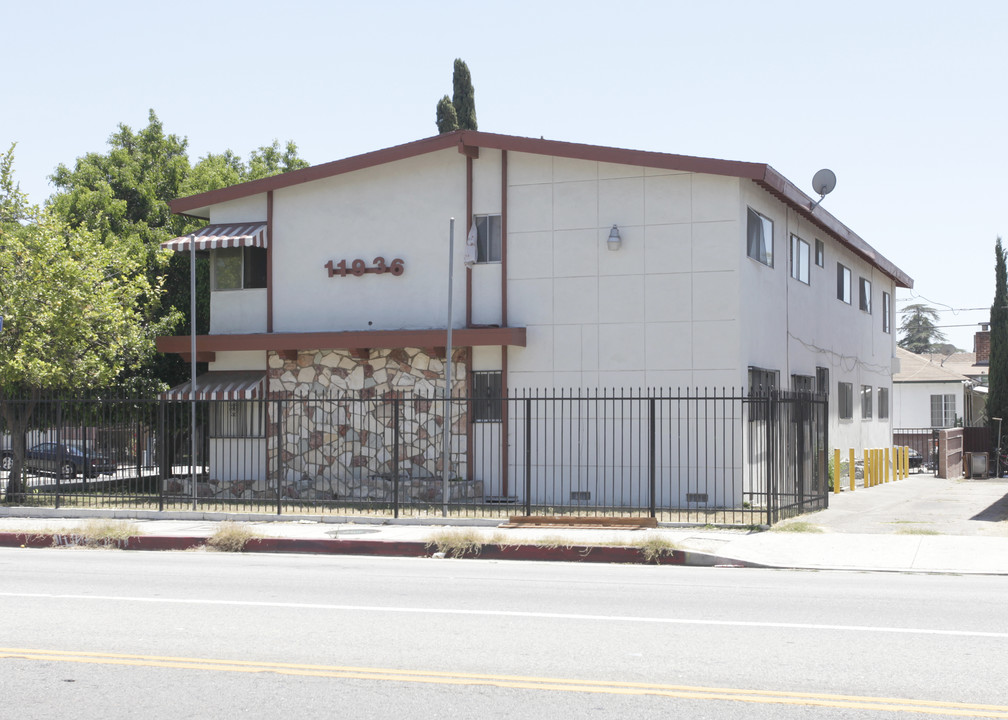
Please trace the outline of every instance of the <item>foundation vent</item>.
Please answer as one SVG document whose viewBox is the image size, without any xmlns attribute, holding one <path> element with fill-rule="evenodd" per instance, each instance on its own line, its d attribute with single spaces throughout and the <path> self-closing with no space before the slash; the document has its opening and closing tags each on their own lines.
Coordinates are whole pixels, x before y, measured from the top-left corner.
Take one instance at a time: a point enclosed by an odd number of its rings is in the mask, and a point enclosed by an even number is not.
<svg viewBox="0 0 1008 720">
<path fill-rule="evenodd" d="M 570 500 L 576 502 L 590 501 L 591 497 L 590 491 L 583 491 L 571 491 L 570 496 Z"/>
<path fill-rule="evenodd" d="M 687 493 L 686 498 L 687 503 L 701 503 L 706 504 L 708 501 L 708 493 Z"/>
</svg>

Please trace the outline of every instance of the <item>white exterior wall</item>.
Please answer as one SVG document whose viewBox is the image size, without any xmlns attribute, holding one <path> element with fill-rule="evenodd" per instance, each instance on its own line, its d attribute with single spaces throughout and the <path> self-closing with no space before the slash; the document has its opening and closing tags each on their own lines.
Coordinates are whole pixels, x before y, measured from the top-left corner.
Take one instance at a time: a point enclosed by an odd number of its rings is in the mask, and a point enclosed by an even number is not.
<svg viewBox="0 0 1008 720">
<path fill-rule="evenodd" d="M 212 291 L 210 295 L 210 334 L 265 333 L 267 326 L 267 292 L 265 288 L 255 289 Z"/>
<path fill-rule="evenodd" d="M 477 264 L 472 269 L 472 322 L 476 325 L 501 325 L 502 311 L 501 301 L 502 293 L 502 264 L 498 262 Z M 501 182 L 501 152 L 497 150 L 481 149 L 479 158 L 473 161 L 473 215 L 499 215 L 502 211 Z M 457 230 L 457 237 L 460 242 L 464 242 L 470 226 L 463 220 Z"/>
<path fill-rule="evenodd" d="M 462 327 L 465 320 L 465 277 L 461 254 L 467 230 L 465 218 L 465 157 L 453 148 L 274 191 L 273 245 L 273 332 L 420 329 L 443 327 L 446 319 L 449 227 L 449 216 L 455 216 L 456 263 L 454 278 L 454 327 Z M 329 277 L 325 263 L 363 259 L 368 267 L 380 255 L 388 263 L 399 257 L 405 262 L 405 273 L 397 278 L 393 274 Z"/>
<path fill-rule="evenodd" d="M 963 385 L 959 382 L 913 383 L 902 382 L 894 383 L 893 402 L 893 428 L 931 428 L 931 395 L 955 395 L 955 415 L 960 418 L 963 413 Z"/>
<path fill-rule="evenodd" d="M 527 327 L 528 347 L 509 349 L 509 383 L 512 388 L 683 387 L 723 385 L 738 376 L 738 304 L 734 278 L 739 260 L 729 249 L 738 242 L 738 180 L 520 153 L 509 153 L 508 246 L 508 324 Z M 618 225 L 623 245 L 617 252 L 608 250 L 606 242 L 613 224 Z"/>
<path fill-rule="evenodd" d="M 739 285 L 743 320 L 740 333 L 742 365 L 740 382 L 745 385 L 748 366 L 780 371 L 781 389 L 791 389 L 791 375 L 815 376 L 817 367 L 829 368 L 830 443 L 833 447 L 862 449 L 889 446 L 892 440 L 892 406 L 889 419 L 879 418 L 878 405 L 879 388 L 887 388 L 893 405 L 892 376 L 895 336 L 882 331 L 882 292 L 890 294 L 890 328 L 894 327 L 895 288 L 892 280 L 751 182 L 743 182 L 739 214 L 740 230 L 737 249 L 742 268 Z M 748 257 L 745 238 L 748 206 L 774 222 L 774 268 L 769 267 Z M 810 244 L 809 285 L 791 277 L 790 246 L 792 233 Z M 838 382 L 852 383 L 854 406 L 852 419 L 838 420 Z M 851 305 L 837 299 L 837 262 L 852 270 Z M 872 314 L 859 309 L 859 280 L 863 276 L 872 284 Z M 860 386 L 872 386 L 872 419 L 861 420 Z M 824 268 L 815 265 L 815 240 L 824 242 Z"/>
</svg>

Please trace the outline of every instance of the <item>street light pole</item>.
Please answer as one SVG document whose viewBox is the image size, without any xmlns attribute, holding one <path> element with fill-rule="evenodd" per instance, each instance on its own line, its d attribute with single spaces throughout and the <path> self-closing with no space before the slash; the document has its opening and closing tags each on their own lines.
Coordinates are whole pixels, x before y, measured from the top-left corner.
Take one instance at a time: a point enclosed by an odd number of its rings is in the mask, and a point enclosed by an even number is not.
<svg viewBox="0 0 1008 720">
<path fill-rule="evenodd" d="M 443 470 L 442 483 L 442 497 L 443 501 L 442 514 L 445 518 L 448 513 L 449 483 L 451 404 L 452 348 L 452 325 L 453 279 L 454 231 L 455 219 L 451 216 L 449 232 L 448 294 L 448 310 L 445 367 L 443 448 L 442 459 Z"/>
</svg>

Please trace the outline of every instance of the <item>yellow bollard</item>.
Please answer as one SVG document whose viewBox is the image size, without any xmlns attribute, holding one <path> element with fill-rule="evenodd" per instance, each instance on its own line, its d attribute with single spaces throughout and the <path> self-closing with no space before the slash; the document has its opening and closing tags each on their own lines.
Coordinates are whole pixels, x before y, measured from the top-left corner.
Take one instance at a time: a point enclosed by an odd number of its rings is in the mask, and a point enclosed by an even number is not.
<svg viewBox="0 0 1008 720">
<path fill-rule="evenodd" d="M 909 479 L 909 446 L 904 446 L 903 449 L 904 478 L 905 479 Z"/>
<path fill-rule="evenodd" d="M 878 469 L 879 471 L 878 454 L 877 449 L 871 449 L 872 473 L 871 483 L 873 488 L 879 484 L 879 476 Z"/>
<path fill-rule="evenodd" d="M 852 447 L 849 451 L 849 474 L 850 490 L 853 492 L 855 489 L 855 451 Z"/>
<path fill-rule="evenodd" d="M 864 449 L 863 476 L 863 487 L 867 489 L 870 487 L 871 467 L 871 453 L 869 449 Z"/>
<path fill-rule="evenodd" d="M 884 472 L 885 482 L 888 483 L 890 482 L 890 451 L 888 447 L 884 451 Z"/>
<path fill-rule="evenodd" d="M 841 492 L 839 479 L 840 465 L 840 449 L 838 448 L 834 450 L 834 461 L 833 466 L 834 470 L 833 475 L 834 494 L 838 494 Z"/>
</svg>

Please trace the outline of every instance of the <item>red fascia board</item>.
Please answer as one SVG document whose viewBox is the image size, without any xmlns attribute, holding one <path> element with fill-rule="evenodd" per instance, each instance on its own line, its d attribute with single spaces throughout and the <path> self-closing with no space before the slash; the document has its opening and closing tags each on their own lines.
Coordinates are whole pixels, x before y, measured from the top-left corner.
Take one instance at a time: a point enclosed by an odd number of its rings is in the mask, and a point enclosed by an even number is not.
<svg viewBox="0 0 1008 720">
<path fill-rule="evenodd" d="M 341 349 L 354 350 L 362 348 L 443 347 L 447 344 L 447 331 L 443 329 L 395 330 L 326 332 L 199 335 L 196 339 L 197 352 L 250 351 L 273 351 L 319 349 Z M 452 334 L 454 347 L 495 346 L 505 345 L 526 347 L 526 329 L 522 327 L 453 329 Z M 184 353 L 190 350 L 190 336 L 162 336 L 156 340 L 157 350 L 164 353 Z"/>
<path fill-rule="evenodd" d="M 256 180 L 173 200 L 170 204 L 172 213 L 184 214 L 191 210 L 203 208 L 207 206 L 342 174 L 457 146 L 462 152 L 461 132 L 453 132 L 440 135 L 413 142 Z"/>
<path fill-rule="evenodd" d="M 810 211 L 813 200 L 770 166 L 766 166 L 766 175 L 756 181 L 763 187 L 800 212 L 807 218 L 823 229 L 836 237 L 853 252 L 878 268 L 892 279 L 898 287 L 913 288 L 913 280 L 893 263 L 879 253 L 858 235 L 819 205 Z"/>
</svg>

